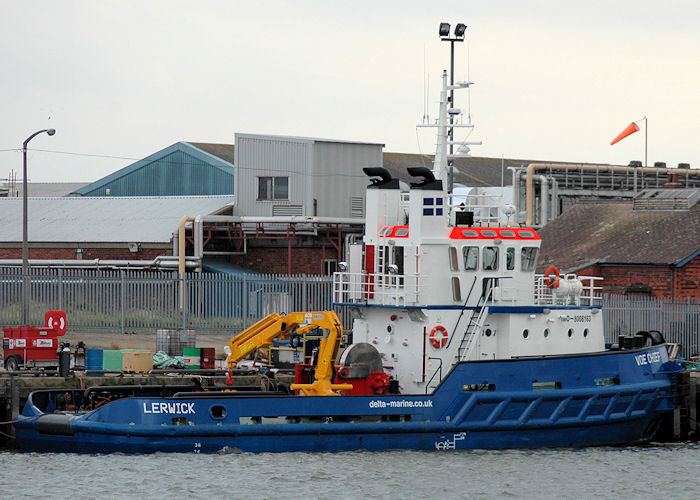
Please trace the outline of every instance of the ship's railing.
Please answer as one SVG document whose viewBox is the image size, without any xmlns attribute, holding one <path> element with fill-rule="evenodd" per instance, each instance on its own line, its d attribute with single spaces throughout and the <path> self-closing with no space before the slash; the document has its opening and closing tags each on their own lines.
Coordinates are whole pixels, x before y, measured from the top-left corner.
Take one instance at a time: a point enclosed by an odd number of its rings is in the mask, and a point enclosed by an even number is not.
<svg viewBox="0 0 700 500">
<path fill-rule="evenodd" d="M 549 286 L 554 282 L 552 277 L 536 274 L 535 277 L 535 304 L 540 305 L 567 305 L 602 306 L 602 277 L 584 276 L 578 276 L 575 274 L 567 274 L 559 278 L 559 286 Z"/>
<path fill-rule="evenodd" d="M 375 273 L 358 273 L 336 272 L 333 277 L 333 303 L 363 303 L 371 301 L 376 304 L 398 306 L 418 304 L 420 288 L 424 294 L 426 278 L 421 278 L 417 275 L 406 275 Z"/>
<path fill-rule="evenodd" d="M 497 225 L 500 223 L 505 223 L 508 219 L 506 212 L 506 206 L 502 196 L 490 194 L 450 194 L 448 203 L 451 210 L 464 211 L 471 211 L 474 215 L 474 221 L 482 224 L 493 225 Z"/>
<path fill-rule="evenodd" d="M 503 196 L 492 194 L 448 194 L 448 198 L 447 203 L 450 211 L 468 211 L 474 213 L 474 222 L 483 225 L 496 225 L 508 223 L 511 215 L 508 211 L 508 206 L 505 202 Z M 401 207 L 408 211 L 410 204 L 410 192 L 401 193 L 400 202 Z"/>
<path fill-rule="evenodd" d="M 430 285 L 436 285 L 435 280 L 428 276 L 375 273 L 358 273 L 336 272 L 333 277 L 333 302 L 346 304 L 351 303 L 365 303 L 369 302 L 380 305 L 405 306 L 425 304 L 439 298 L 430 293 L 436 289 Z M 560 277 L 559 286 L 553 288 L 549 286 L 550 277 L 543 275 L 535 275 L 534 304 L 532 298 L 523 293 L 522 289 L 508 284 L 508 280 L 502 280 L 500 286 L 494 287 L 492 298 L 488 304 L 509 303 L 516 305 L 532 304 L 537 305 L 569 305 L 602 306 L 602 277 L 578 276 L 572 273 Z"/>
</svg>

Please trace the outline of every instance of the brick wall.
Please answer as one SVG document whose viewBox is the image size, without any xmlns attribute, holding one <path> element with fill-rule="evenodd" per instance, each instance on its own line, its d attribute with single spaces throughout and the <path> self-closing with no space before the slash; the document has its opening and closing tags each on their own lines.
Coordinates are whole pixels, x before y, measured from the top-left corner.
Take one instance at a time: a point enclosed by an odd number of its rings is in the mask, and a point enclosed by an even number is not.
<svg viewBox="0 0 700 500">
<path fill-rule="evenodd" d="M 700 298 L 700 256 L 697 256 L 681 268 L 665 266 L 604 266 L 594 265 L 578 271 L 578 275 L 600 276 L 604 278 L 603 284 L 605 292 L 624 293 L 631 287 L 649 287 L 653 296 L 662 297 L 691 297 Z"/>
<path fill-rule="evenodd" d="M 287 274 L 288 268 L 288 255 L 287 248 L 282 247 L 278 248 L 249 247 L 246 255 L 236 255 L 230 257 L 230 263 L 244 268 L 263 273 L 282 274 Z M 324 255 L 321 248 L 291 248 L 291 274 L 323 274 L 324 269 L 323 264 Z M 326 247 L 325 252 L 325 260 L 337 259 L 337 252 L 332 248 Z"/>
<path fill-rule="evenodd" d="M 673 272 L 667 267 L 633 266 L 603 266 L 601 269 L 603 273 L 605 291 L 624 293 L 629 287 L 642 288 L 647 287 L 651 289 L 653 296 L 662 296 L 667 297 L 672 296 L 673 284 Z"/>
<path fill-rule="evenodd" d="M 158 256 L 165 255 L 171 255 L 172 252 L 164 249 L 150 248 L 140 248 L 138 252 L 132 252 L 127 248 L 82 248 L 82 253 L 77 253 L 75 248 L 29 248 L 29 259 L 36 259 L 72 260 L 79 259 L 81 254 L 83 260 L 103 259 L 104 260 L 150 260 Z M 0 248 L 0 259 L 22 259 L 22 248 Z"/>
<path fill-rule="evenodd" d="M 73 260 L 82 255 L 83 260 L 101 259 L 106 260 L 150 260 L 161 255 L 172 255 L 171 251 L 163 249 L 141 247 L 138 252 L 132 253 L 126 248 L 82 248 L 82 254 L 77 253 L 75 248 L 29 248 L 29 259 Z M 284 274 L 288 273 L 287 247 L 249 247 L 246 255 L 236 255 L 230 257 L 229 262 L 244 268 L 263 273 Z M 323 260 L 337 260 L 337 253 L 334 248 L 327 246 L 324 253 L 321 248 L 292 248 L 291 255 L 292 267 L 291 274 L 324 274 Z M 0 248 L 0 259 L 21 259 L 21 248 Z M 190 248 L 187 255 L 192 254 Z"/>
<path fill-rule="evenodd" d="M 676 268 L 675 287 L 674 291 L 676 297 L 691 297 L 700 298 L 700 255 L 697 256 L 681 268 Z"/>
</svg>

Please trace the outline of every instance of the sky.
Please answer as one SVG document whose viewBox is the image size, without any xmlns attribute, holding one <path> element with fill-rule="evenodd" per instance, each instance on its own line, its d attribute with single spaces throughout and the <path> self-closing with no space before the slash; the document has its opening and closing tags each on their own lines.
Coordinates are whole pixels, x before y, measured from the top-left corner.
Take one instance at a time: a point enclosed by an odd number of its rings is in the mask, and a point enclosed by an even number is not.
<svg viewBox="0 0 700 500">
<path fill-rule="evenodd" d="M 644 159 L 644 116 L 648 125 L 648 164 L 662 160 L 672 167 L 683 161 L 700 168 L 700 3 L 695 0 L 499 0 L 305 1 L 55 0 L 0 0 L 0 59 L 3 63 L 0 92 L 0 180 L 14 171 L 22 178 L 22 142 L 37 129 L 56 128 L 56 134 L 35 136 L 28 147 L 29 182 L 91 182 L 179 141 L 233 143 L 235 133 L 305 136 L 386 144 L 385 152 L 434 153 L 433 133 L 415 129 L 426 111 L 436 119 L 440 73 L 449 67 L 449 44 L 438 38 L 439 22 L 468 24 L 466 42 L 455 44 L 455 79 L 475 82 L 469 94 L 458 98 L 455 105 L 468 112 L 475 126 L 469 138 L 484 143 L 471 149 L 474 156 L 612 164 Z M 639 121 L 642 130 L 611 147 L 609 142 L 632 121 Z"/>
</svg>

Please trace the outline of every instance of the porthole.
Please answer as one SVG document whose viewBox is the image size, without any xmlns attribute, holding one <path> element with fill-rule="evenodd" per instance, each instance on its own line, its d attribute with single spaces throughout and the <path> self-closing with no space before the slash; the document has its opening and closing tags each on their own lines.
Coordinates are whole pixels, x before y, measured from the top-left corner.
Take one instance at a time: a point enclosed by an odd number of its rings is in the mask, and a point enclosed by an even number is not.
<svg viewBox="0 0 700 500">
<path fill-rule="evenodd" d="M 583 336 L 586 337 L 588 336 L 589 330 L 587 327 L 583 332 Z"/>
<path fill-rule="evenodd" d="M 524 339 L 528 338 L 529 334 L 529 332 L 526 328 L 524 331 L 523 329 L 523 335 L 522 333 Z"/>
<path fill-rule="evenodd" d="M 485 336 L 490 337 L 492 334 L 492 330 L 489 328 L 487 328 L 484 332 Z"/>
<path fill-rule="evenodd" d="M 572 337 L 574 332 L 573 328 L 569 328 L 571 329 L 568 329 L 568 337 L 570 338 Z"/>
<path fill-rule="evenodd" d="M 550 334 L 550 330 L 549 329 L 545 329 L 544 332 L 544 337 L 547 338 L 548 338 L 549 334 Z"/>
<path fill-rule="evenodd" d="M 210 408 L 210 413 L 212 418 L 217 419 L 221 419 L 225 418 L 226 414 L 226 409 L 224 406 L 220 405 L 215 405 Z"/>
</svg>

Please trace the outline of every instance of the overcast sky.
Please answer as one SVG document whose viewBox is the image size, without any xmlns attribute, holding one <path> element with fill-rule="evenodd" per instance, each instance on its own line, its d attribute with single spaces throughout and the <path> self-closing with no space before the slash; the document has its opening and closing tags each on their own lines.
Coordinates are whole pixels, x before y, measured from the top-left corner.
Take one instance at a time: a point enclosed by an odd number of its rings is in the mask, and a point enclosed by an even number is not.
<svg viewBox="0 0 700 500">
<path fill-rule="evenodd" d="M 39 135 L 30 142 L 29 181 L 92 181 L 179 141 L 232 143 L 236 132 L 303 136 L 385 143 L 385 151 L 434 153 L 434 137 L 415 132 L 424 112 L 424 90 L 428 81 L 431 118 L 435 116 L 440 71 L 449 66 L 449 44 L 439 41 L 437 30 L 440 21 L 468 23 L 466 43 L 456 45 L 456 80 L 473 80 L 470 111 L 476 127 L 470 138 L 484 143 L 471 149 L 475 156 L 624 164 L 644 157 L 644 130 L 611 147 L 609 143 L 628 123 L 648 116 L 648 161 L 685 162 L 700 168 L 700 1 L 603 0 L 571 1 L 556 0 L 248 1 L 79 1 L 0 0 L 0 60 L 4 63 L 0 85 L 0 179 L 22 168 L 21 143 L 34 131 L 53 126 L 56 136 Z M 467 110 L 466 98 L 456 104 Z"/>
</svg>

